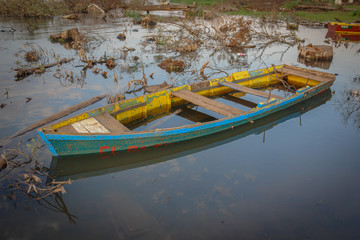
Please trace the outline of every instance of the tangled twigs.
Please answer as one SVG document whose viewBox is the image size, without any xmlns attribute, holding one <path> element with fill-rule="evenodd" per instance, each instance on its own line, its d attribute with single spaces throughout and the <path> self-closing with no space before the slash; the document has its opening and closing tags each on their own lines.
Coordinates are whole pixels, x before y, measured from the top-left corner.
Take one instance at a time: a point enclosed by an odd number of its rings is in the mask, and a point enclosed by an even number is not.
<svg viewBox="0 0 360 240">
<path fill-rule="evenodd" d="M 147 84 L 147 80 L 146 75 L 144 70 L 144 66 L 142 66 L 142 70 L 143 76 L 141 80 L 136 79 L 128 81 L 128 88 L 126 92 L 124 93 L 130 93 L 139 91 L 145 88 L 146 88 Z M 142 86 L 138 89 L 136 89 L 137 86 Z M 131 91 L 130 89 L 133 87 L 133 88 Z"/>
<path fill-rule="evenodd" d="M 53 194 L 61 192 L 63 194 L 67 193 L 66 192 L 63 185 L 65 184 L 69 184 L 73 183 L 70 180 L 61 182 L 57 182 L 53 181 L 48 185 L 45 188 L 41 186 L 42 182 L 40 178 L 34 174 L 24 174 L 22 178 L 17 179 L 16 188 L 17 189 L 22 191 L 28 195 L 30 197 L 36 199 L 34 200 L 39 200 L 47 197 Z"/>
<path fill-rule="evenodd" d="M 19 175 L 15 178 L 13 183 L 9 185 L 10 190 L 19 190 L 26 194 L 31 198 L 38 200 L 45 198 L 53 194 L 58 193 L 66 193 L 64 186 L 66 184 L 71 184 L 71 181 L 57 182 L 53 180 L 47 185 L 45 181 L 53 178 L 48 174 L 48 168 L 41 163 L 39 161 L 37 157 L 37 150 L 42 146 L 38 146 L 39 140 L 32 139 L 29 143 L 26 144 L 27 150 L 26 150 L 18 144 L 18 149 L 6 149 L 2 155 L 5 156 L 16 156 L 11 159 L 7 158 L 9 171 L 4 175 L 3 174 L 0 178 L 5 176 L 14 169 L 21 167 L 25 167 Z M 16 158 L 20 158 L 19 160 L 15 161 Z M 27 153 L 30 151 L 32 153 Z"/>
<path fill-rule="evenodd" d="M 246 20 L 242 17 L 238 18 L 226 18 L 222 17 L 220 22 L 218 26 L 211 26 L 214 31 L 215 31 L 216 35 L 215 37 L 219 39 L 222 43 L 224 45 L 228 47 L 240 47 L 243 45 L 248 43 L 251 39 L 250 33 L 252 20 Z"/>
<path fill-rule="evenodd" d="M 282 78 L 278 78 L 276 68 L 274 64 L 272 64 L 272 66 L 275 72 L 275 75 L 277 79 L 278 80 L 282 83 L 286 90 L 288 90 L 290 92 L 295 92 L 296 90 L 296 88 L 292 85 L 291 85 L 286 81 Z"/>
</svg>

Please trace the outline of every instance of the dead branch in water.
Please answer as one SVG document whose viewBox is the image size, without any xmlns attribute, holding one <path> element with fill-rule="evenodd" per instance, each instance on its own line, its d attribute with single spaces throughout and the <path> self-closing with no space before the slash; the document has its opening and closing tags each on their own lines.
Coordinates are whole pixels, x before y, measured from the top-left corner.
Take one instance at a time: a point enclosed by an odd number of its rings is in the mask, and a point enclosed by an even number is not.
<svg viewBox="0 0 360 240">
<path fill-rule="evenodd" d="M 16 77 L 17 79 L 18 80 L 16 81 L 21 80 L 30 75 L 35 74 L 39 74 L 44 73 L 46 68 L 49 68 L 54 66 L 63 64 L 71 61 L 75 59 L 73 58 L 70 59 L 64 58 L 63 59 L 57 62 L 52 63 L 32 68 L 17 68 L 12 70 L 17 71 Z"/>
<path fill-rule="evenodd" d="M 146 75 L 144 71 L 144 66 L 142 66 L 142 70 L 143 76 L 141 80 L 136 79 L 128 81 L 128 87 L 127 91 L 125 91 L 126 94 L 131 93 L 139 91 L 145 88 L 146 88 L 147 84 L 147 80 Z M 141 86 L 140 88 L 136 89 L 137 86 Z M 130 90 L 132 86 L 133 88 L 134 89 Z"/>
<path fill-rule="evenodd" d="M 207 66 L 209 63 L 209 61 L 208 61 L 201 67 L 200 72 L 200 74 L 203 79 L 206 80 L 208 77 L 204 75 L 204 71 Z"/>
<path fill-rule="evenodd" d="M 226 72 L 222 70 L 213 68 L 210 66 L 208 66 L 209 62 L 209 61 L 207 62 L 201 67 L 200 72 L 200 76 L 205 80 L 206 80 L 210 77 L 215 74 L 223 73 L 227 74 L 225 75 L 228 76 L 230 75 Z M 204 74 L 204 70 L 207 68 L 212 70 L 215 72 L 210 73 L 209 76 L 207 76 Z"/>
</svg>

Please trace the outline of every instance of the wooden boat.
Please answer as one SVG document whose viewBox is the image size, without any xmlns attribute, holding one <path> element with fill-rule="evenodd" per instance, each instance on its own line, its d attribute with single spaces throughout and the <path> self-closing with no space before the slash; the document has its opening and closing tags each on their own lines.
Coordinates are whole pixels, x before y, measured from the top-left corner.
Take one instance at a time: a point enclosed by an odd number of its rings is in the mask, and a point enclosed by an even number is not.
<svg viewBox="0 0 360 240">
<path fill-rule="evenodd" d="M 328 31 L 333 32 L 336 34 L 347 35 L 360 35 L 360 23 L 352 23 L 334 22 L 329 22 L 328 25 Z"/>
<path fill-rule="evenodd" d="M 100 153 L 100 155 L 109 152 L 114 154 L 118 151 L 137 151 L 152 147 L 156 148 L 173 143 L 180 142 L 209 135 L 250 123 L 271 114 L 287 108 L 312 97 L 330 88 L 335 79 L 335 75 L 323 72 L 285 65 L 251 71 L 236 72 L 227 77 L 189 84 L 158 92 L 121 101 L 89 111 L 82 113 L 62 121 L 44 127 L 38 130 L 39 135 L 43 138 L 54 156 L 61 156 Z M 168 117 L 176 115 L 193 119 L 194 123 L 180 126 L 149 130 L 135 128 L 155 120 L 159 122 L 161 117 L 170 118 Z M 265 98 L 264 102 L 255 103 L 241 98 L 248 95 L 253 95 Z M 212 116 L 192 109 L 195 105 L 216 113 Z M 282 91 L 290 86 L 297 90 L 287 96 L 288 91 Z M 272 88 L 284 94 L 284 97 L 273 93 Z M 246 110 L 240 109 L 240 104 L 250 108 Z M 220 102 L 226 98 L 227 104 Z M 183 114 L 190 111 L 192 114 Z"/>
<path fill-rule="evenodd" d="M 124 151 L 113 154 L 111 152 L 100 155 L 84 155 L 56 157 L 52 157 L 49 173 L 49 183 L 55 179 L 58 181 L 62 181 L 82 179 L 90 177 L 103 175 L 115 172 L 122 171 L 155 164 L 187 155 L 192 154 L 224 144 L 252 135 L 263 135 L 262 141 L 267 141 L 265 132 L 282 123 L 295 118 L 299 118 L 299 124 L 301 124 L 301 116 L 323 104 L 324 104 L 333 97 L 329 88 L 326 91 L 300 103 L 262 118 L 252 123 L 245 124 L 240 127 L 223 131 L 202 137 L 168 145 L 165 150 L 160 152 L 158 148 L 149 148 L 141 151 L 129 152 Z"/>
</svg>

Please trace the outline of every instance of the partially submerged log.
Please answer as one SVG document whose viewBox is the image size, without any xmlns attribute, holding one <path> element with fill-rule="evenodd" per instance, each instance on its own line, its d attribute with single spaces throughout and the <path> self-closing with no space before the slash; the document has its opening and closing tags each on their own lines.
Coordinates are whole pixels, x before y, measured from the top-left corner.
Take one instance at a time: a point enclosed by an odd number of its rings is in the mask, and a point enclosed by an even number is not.
<svg viewBox="0 0 360 240">
<path fill-rule="evenodd" d="M 65 58 L 61 60 L 60 61 L 32 68 L 27 68 L 13 69 L 14 71 L 18 71 L 17 72 L 16 76 L 17 80 L 21 80 L 28 76 L 32 74 L 39 74 L 44 73 L 46 68 L 48 68 L 65 63 L 72 61 L 74 58 L 69 59 Z"/>
<path fill-rule="evenodd" d="M 135 6 L 131 5 L 127 5 L 119 6 L 122 8 L 126 9 L 130 9 L 142 11 L 149 11 L 147 12 L 154 11 L 178 11 L 195 10 L 197 7 L 196 3 L 192 5 L 168 5 L 164 4 L 158 5 L 137 5 Z"/>
<path fill-rule="evenodd" d="M 332 46 L 324 45 L 314 45 L 310 44 L 306 46 L 299 46 L 298 49 L 299 53 L 299 57 L 301 57 L 305 58 L 309 60 L 314 60 L 327 61 L 332 60 L 333 56 L 333 48 Z"/>
<path fill-rule="evenodd" d="M 147 86 L 145 89 L 146 92 L 152 93 L 165 90 L 170 88 L 174 86 L 172 84 L 168 84 L 165 80 L 162 84 L 158 85 Z"/>
<path fill-rule="evenodd" d="M 35 123 L 34 124 L 10 137 L 10 139 L 24 134 L 27 132 L 31 131 L 44 125 L 66 116 L 74 112 L 91 105 L 101 100 L 107 96 L 108 95 L 104 94 L 92 98 L 61 111 Z"/>
</svg>

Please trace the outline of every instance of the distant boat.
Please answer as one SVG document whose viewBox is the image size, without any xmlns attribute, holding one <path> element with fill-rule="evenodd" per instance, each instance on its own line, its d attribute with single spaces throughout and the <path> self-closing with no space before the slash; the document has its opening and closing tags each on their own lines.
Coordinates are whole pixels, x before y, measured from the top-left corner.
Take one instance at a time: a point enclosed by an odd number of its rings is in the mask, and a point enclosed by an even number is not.
<svg viewBox="0 0 360 240">
<path fill-rule="evenodd" d="M 360 23 L 353 23 L 335 22 L 329 22 L 328 25 L 328 31 L 330 32 L 334 32 L 335 34 L 348 35 L 360 35 Z"/>
<path fill-rule="evenodd" d="M 44 127 L 38 130 L 39 135 L 43 138 L 54 156 L 61 156 L 91 154 L 97 153 L 101 155 L 123 151 L 133 152 L 151 148 L 156 148 L 174 143 L 186 141 L 206 136 L 247 124 L 287 108 L 312 97 L 330 88 L 335 79 L 335 75 L 319 71 L 285 65 L 251 71 L 236 72 L 226 77 L 189 84 L 117 102 L 82 113 L 67 119 Z M 137 130 L 137 127 L 153 121 L 166 121 L 175 115 L 192 120 L 194 124 L 164 128 Z M 248 94 L 266 98 L 263 102 L 254 102 L 240 98 Z M 216 113 L 215 116 L 194 109 L 195 105 Z M 280 95 L 274 95 L 270 89 L 276 89 Z M 239 105 L 247 106 L 248 110 L 240 110 Z M 294 91 L 289 91 L 290 87 Z M 270 88 L 269 92 L 265 91 Z"/>
</svg>

